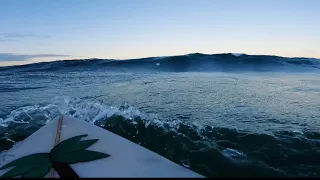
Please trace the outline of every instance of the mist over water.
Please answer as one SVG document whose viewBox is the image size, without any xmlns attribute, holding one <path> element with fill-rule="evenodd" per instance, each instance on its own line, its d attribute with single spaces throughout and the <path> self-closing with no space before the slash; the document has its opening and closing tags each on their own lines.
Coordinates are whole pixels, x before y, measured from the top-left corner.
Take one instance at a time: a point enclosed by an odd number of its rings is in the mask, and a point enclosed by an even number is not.
<svg viewBox="0 0 320 180">
<path fill-rule="evenodd" d="M 223 54 L 217 55 L 189 54 L 191 55 L 159 58 L 151 58 L 123 61 L 101 60 L 79 61 L 64 61 L 0 68 L 0 150 L 4 153 L 17 142 L 21 141 L 60 114 L 67 114 L 104 128 L 141 145 L 171 160 L 208 177 L 242 177 L 319 176 L 320 168 L 320 73 L 318 60 L 301 58 L 292 59 L 272 56 L 258 56 Z"/>
</svg>

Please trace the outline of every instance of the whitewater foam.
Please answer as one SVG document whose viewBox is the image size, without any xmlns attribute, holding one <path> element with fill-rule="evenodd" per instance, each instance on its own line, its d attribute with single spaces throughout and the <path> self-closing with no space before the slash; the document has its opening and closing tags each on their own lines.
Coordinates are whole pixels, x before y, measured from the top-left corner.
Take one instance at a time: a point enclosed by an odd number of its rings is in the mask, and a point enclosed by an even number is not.
<svg viewBox="0 0 320 180">
<path fill-rule="evenodd" d="M 245 54 L 241 53 L 230 53 L 234 56 L 238 56 L 237 57 Z"/>
<path fill-rule="evenodd" d="M 162 124 L 160 120 L 159 121 L 155 115 L 149 115 L 141 112 L 134 107 L 126 104 L 120 107 L 108 106 L 101 102 L 97 102 L 86 100 L 81 99 L 77 97 L 56 97 L 56 100 L 51 104 L 44 105 L 40 105 L 26 106 L 18 108 L 10 112 L 4 119 L 0 117 L 0 126 L 5 127 L 12 123 L 32 123 L 34 119 L 42 119 L 43 125 L 48 123 L 58 116 L 63 114 L 65 115 L 69 115 L 78 119 L 86 121 L 93 124 L 98 121 L 102 121 L 109 118 L 114 115 L 118 115 L 123 117 L 127 120 L 136 123 L 133 120 L 138 117 L 142 119 L 147 120 L 146 127 L 152 123 L 157 124 Z"/>
<path fill-rule="evenodd" d="M 232 158 L 242 157 L 245 157 L 245 154 L 241 152 L 234 149 L 228 148 L 227 148 L 223 150 L 223 154 L 227 157 Z"/>
</svg>

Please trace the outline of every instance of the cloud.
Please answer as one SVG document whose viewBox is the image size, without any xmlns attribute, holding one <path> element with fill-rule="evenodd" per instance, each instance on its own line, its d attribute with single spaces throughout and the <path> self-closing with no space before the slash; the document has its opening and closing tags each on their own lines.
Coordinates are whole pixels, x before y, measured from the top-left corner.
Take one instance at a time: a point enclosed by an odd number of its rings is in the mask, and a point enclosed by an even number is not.
<svg viewBox="0 0 320 180">
<path fill-rule="evenodd" d="M 37 34 L 27 33 L 0 33 L 0 42 L 12 42 L 19 41 L 23 39 L 40 39 L 49 38 L 49 36 Z"/>
<path fill-rule="evenodd" d="M 18 39 L 4 38 L 0 36 L 0 42 L 15 42 L 20 41 Z"/>
<path fill-rule="evenodd" d="M 71 55 L 67 55 L 51 54 L 38 54 L 32 55 L 20 54 L 4 53 L 0 53 L 0 62 L 17 61 L 26 61 L 33 58 L 38 58 L 55 57 L 67 57 Z"/>
</svg>

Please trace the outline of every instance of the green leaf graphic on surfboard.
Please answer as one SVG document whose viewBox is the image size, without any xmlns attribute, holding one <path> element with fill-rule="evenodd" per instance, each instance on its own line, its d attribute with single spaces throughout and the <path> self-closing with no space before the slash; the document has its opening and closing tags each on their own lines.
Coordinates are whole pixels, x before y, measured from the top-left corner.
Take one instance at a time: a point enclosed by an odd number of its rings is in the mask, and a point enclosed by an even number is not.
<svg viewBox="0 0 320 180">
<path fill-rule="evenodd" d="M 82 138 L 87 136 L 87 134 L 73 137 L 65 140 L 58 144 L 48 153 L 41 153 L 33 154 L 22 157 L 7 164 L 0 168 L 1 170 L 15 166 L 13 168 L 1 176 L 3 178 L 10 178 L 20 176 L 27 178 L 37 178 L 44 177 L 49 171 L 52 168 L 58 173 L 60 177 L 79 177 L 74 171 L 68 164 L 72 164 L 82 162 L 86 162 L 109 157 L 110 155 L 104 153 L 86 150 L 85 149 L 89 147 L 98 141 L 98 139 L 85 140 L 81 140 Z"/>
</svg>

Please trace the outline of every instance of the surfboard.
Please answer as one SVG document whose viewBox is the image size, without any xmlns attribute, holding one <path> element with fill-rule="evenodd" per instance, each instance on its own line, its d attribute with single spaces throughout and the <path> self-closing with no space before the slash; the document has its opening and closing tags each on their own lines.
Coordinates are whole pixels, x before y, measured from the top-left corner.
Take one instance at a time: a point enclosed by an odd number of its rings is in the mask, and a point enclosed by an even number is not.
<svg viewBox="0 0 320 180">
<path fill-rule="evenodd" d="M 185 167 L 175 163 L 147 149 L 124 138 L 102 128 L 81 120 L 68 116 L 62 116 L 57 118 L 41 128 L 24 140 L 15 144 L 12 148 L 7 151 L 0 154 L 0 176 L 18 175 L 14 177 L 53 177 L 57 178 L 63 176 L 59 168 L 54 169 L 53 167 L 63 167 L 53 165 L 57 162 L 66 165 L 79 177 L 94 177 L 98 178 L 109 177 L 205 177 Z M 27 155 L 29 159 L 24 158 Z"/>
</svg>

